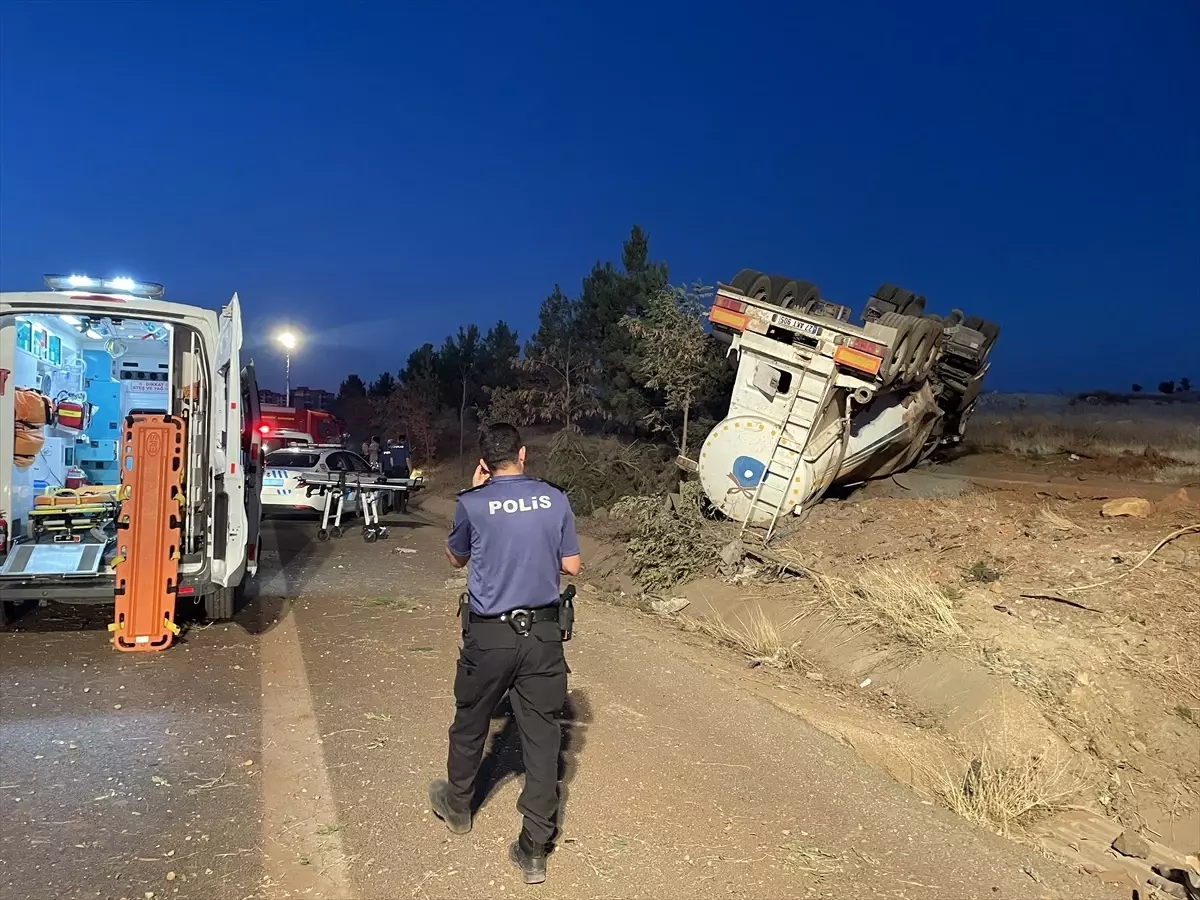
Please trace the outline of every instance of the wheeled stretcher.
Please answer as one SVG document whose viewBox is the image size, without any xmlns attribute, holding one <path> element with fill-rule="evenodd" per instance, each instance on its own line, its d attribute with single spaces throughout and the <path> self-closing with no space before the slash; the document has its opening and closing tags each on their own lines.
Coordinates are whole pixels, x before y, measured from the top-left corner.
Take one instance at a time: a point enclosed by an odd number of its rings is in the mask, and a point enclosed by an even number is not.
<svg viewBox="0 0 1200 900">
<path fill-rule="evenodd" d="M 342 472 L 325 475 L 303 475 L 299 481 L 299 486 L 305 489 L 308 497 L 315 493 L 325 498 L 321 523 L 316 535 L 318 540 L 327 541 L 330 537 L 339 538 L 345 534 L 341 521 L 346 499 L 354 494 L 358 495 L 363 518 L 362 534 L 364 541 L 371 543 L 388 537 L 388 529 L 380 522 L 379 505 L 380 495 L 384 493 L 408 493 L 420 485 L 419 479 L 382 479 L 376 476 Z"/>
</svg>

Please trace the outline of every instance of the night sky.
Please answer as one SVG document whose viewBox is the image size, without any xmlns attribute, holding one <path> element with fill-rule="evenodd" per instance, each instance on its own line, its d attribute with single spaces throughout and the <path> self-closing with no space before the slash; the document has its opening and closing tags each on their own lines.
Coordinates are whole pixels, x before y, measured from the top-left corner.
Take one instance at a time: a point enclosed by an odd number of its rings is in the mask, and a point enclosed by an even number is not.
<svg viewBox="0 0 1200 900">
<path fill-rule="evenodd" d="M 470 323 L 507 319 L 525 338 L 555 281 L 573 291 L 596 259 L 617 259 L 631 224 L 643 224 L 675 281 L 728 279 L 745 265 L 818 282 L 828 298 L 856 306 L 883 280 L 927 294 L 933 312 L 957 307 L 997 320 L 1004 328 L 988 387 L 1029 390 L 1112 388 L 1200 374 L 1200 6 L 1191 0 L 1024 3 L 537 3 L 73 2 L 0 0 L 0 288 L 37 290 L 44 272 L 123 274 L 163 282 L 174 300 L 216 307 L 238 290 L 264 384 L 282 388 L 282 358 L 266 337 L 286 323 L 308 338 L 294 360 L 293 383 L 336 388 L 342 375 L 397 370 L 414 347 Z"/>
</svg>

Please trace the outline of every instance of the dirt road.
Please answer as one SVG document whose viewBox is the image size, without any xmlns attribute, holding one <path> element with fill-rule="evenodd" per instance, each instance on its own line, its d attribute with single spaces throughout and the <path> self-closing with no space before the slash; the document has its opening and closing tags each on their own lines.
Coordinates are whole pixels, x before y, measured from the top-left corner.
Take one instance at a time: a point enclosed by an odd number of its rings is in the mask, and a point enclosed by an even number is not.
<svg viewBox="0 0 1200 900">
<path fill-rule="evenodd" d="M 38 609 L 0 637 L 0 892 L 3 898 L 404 898 L 533 896 L 585 898 L 686 897 L 972 898 L 1107 897 L 1104 887 L 1019 846 L 979 832 L 906 791 L 758 690 L 747 690 L 735 661 L 682 642 L 672 631 L 620 609 L 584 604 L 568 656 L 574 672 L 566 729 L 564 832 L 545 886 L 527 889 L 508 865 L 504 847 L 517 833 L 520 756 L 511 722 L 501 708 L 485 771 L 486 798 L 471 835 L 454 838 L 426 810 L 425 785 L 442 773 L 456 645 L 454 599 L 460 589 L 440 557 L 445 524 L 426 511 L 393 530 L 390 542 L 369 546 L 352 537 L 327 545 L 307 545 L 308 526 L 286 522 L 270 527 L 261 596 L 236 622 L 188 631 L 182 644 L 163 654 L 131 656 L 108 650 L 103 617 Z"/>
</svg>

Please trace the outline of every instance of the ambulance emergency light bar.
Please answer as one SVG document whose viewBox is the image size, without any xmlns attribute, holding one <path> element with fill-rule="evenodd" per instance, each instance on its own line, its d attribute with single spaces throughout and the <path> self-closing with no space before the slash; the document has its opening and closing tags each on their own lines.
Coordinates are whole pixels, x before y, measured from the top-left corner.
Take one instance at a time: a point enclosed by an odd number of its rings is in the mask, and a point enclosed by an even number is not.
<svg viewBox="0 0 1200 900">
<path fill-rule="evenodd" d="M 118 277 L 107 279 L 96 278 L 79 274 L 70 275 L 46 275 L 43 280 L 46 286 L 53 291 L 90 291 L 102 293 L 110 292 L 123 294 L 144 299 L 161 299 L 165 292 L 163 285 L 157 283 L 136 281 L 128 277 Z"/>
</svg>

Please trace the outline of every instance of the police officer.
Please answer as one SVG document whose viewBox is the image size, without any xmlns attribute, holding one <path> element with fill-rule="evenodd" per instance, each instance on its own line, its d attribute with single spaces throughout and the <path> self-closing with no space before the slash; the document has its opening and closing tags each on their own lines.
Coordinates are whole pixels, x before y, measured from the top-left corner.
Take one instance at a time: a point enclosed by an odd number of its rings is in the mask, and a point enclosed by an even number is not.
<svg viewBox="0 0 1200 900">
<path fill-rule="evenodd" d="M 480 458 L 469 489 L 459 494 L 446 557 L 456 569 L 471 563 L 463 610 L 463 642 L 454 684 L 456 713 L 449 731 L 448 779 L 432 782 L 429 792 L 430 807 L 454 834 L 466 834 L 472 827 L 471 803 L 492 713 L 507 691 L 514 711 L 523 753 L 526 780 L 517 805 L 524 818 L 522 832 L 509 849 L 510 860 L 520 869 L 528 885 L 546 880 L 546 857 L 555 832 L 559 804 L 558 773 L 561 732 L 555 716 L 566 704 L 568 670 L 562 646 L 573 611 L 559 604 L 560 574 L 575 576 L 582 569 L 573 513 L 566 495 L 555 486 L 524 474 L 526 450 L 515 426 L 495 423 L 480 434 Z"/>
<path fill-rule="evenodd" d="M 381 472 L 386 479 L 407 479 L 410 475 L 410 456 L 405 436 L 401 435 L 398 439 L 389 440 L 386 447 L 380 457 Z M 407 512 L 408 502 L 408 491 L 401 491 L 399 495 L 399 512 Z"/>
</svg>

